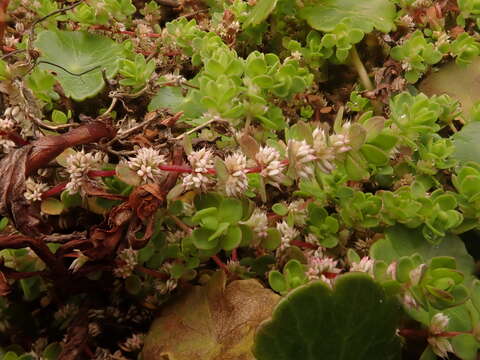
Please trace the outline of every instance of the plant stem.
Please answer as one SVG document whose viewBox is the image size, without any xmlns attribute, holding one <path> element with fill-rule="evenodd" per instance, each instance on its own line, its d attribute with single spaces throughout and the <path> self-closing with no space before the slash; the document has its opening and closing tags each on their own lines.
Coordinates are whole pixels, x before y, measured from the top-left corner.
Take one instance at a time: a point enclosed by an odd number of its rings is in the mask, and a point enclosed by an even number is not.
<svg viewBox="0 0 480 360">
<path fill-rule="evenodd" d="M 65 182 L 57 185 L 46 191 L 42 194 L 42 199 L 44 199 L 53 196 L 62 192 L 65 188 L 67 183 Z"/>
<path fill-rule="evenodd" d="M 229 272 L 227 265 L 221 261 L 219 257 L 216 255 L 214 255 L 210 257 L 221 269 L 227 273 Z"/>
<path fill-rule="evenodd" d="M 355 46 L 352 46 L 351 53 L 351 59 L 354 66 L 359 76 L 361 82 L 365 89 L 370 91 L 375 89 L 374 88 L 373 84 L 371 81 L 365 68 L 363 63 L 360 58 L 356 48 Z"/>
<path fill-rule="evenodd" d="M 298 240 L 293 240 L 292 239 L 291 244 L 301 248 L 313 249 L 317 249 L 318 248 L 316 245 L 306 242 Z"/>
</svg>

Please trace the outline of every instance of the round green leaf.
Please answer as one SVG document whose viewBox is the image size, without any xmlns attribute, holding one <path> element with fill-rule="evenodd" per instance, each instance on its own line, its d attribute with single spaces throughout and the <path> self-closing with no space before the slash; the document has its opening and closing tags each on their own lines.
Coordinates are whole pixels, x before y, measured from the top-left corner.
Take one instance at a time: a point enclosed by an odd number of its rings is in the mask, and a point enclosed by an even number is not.
<svg viewBox="0 0 480 360">
<path fill-rule="evenodd" d="M 51 215 L 57 215 L 61 214 L 64 208 L 64 206 L 62 202 L 55 198 L 48 198 L 41 201 L 41 211 L 46 214 Z"/>
<path fill-rule="evenodd" d="M 467 251 L 464 244 L 459 237 L 452 235 L 448 235 L 441 239 L 440 244 L 434 245 L 425 240 L 421 232 L 417 229 L 409 229 L 401 225 L 397 225 L 387 229 L 385 233 L 386 236 L 373 244 L 370 250 L 370 256 L 377 260 L 382 260 L 388 263 L 395 261 L 402 256 L 410 256 L 416 253 L 420 254 L 426 261 L 437 256 L 450 256 L 456 258 L 457 269 L 463 273 L 467 278 L 471 278 L 474 266 L 474 261 Z"/>
<path fill-rule="evenodd" d="M 204 250 L 210 250 L 216 247 L 218 243 L 218 238 L 212 239 L 212 241 L 209 240 L 210 236 L 215 232 L 202 228 L 198 228 L 200 229 L 195 229 L 192 233 L 193 244 L 199 249 Z"/>
<path fill-rule="evenodd" d="M 231 198 L 225 198 L 221 203 L 218 210 L 219 218 L 219 222 L 227 222 L 231 224 L 237 223 L 241 220 L 243 215 L 243 211 L 242 202 L 239 200 Z"/>
<path fill-rule="evenodd" d="M 242 231 L 239 226 L 233 226 L 229 227 L 225 235 L 222 237 L 221 242 L 221 246 L 224 250 L 228 251 L 232 250 L 236 248 L 240 245 L 242 238 Z"/>
<path fill-rule="evenodd" d="M 7 226 L 9 222 L 8 218 L 7 217 L 3 217 L 2 219 L 1 217 L 0 224 L 0 231 L 3 231 Z"/>
<path fill-rule="evenodd" d="M 59 343 L 55 342 L 48 345 L 43 352 L 43 356 L 45 359 L 46 360 L 56 360 L 60 354 L 62 349 L 61 345 Z"/>
<path fill-rule="evenodd" d="M 389 160 L 389 157 L 387 153 L 378 147 L 374 145 L 368 144 L 364 144 L 360 150 L 363 155 L 368 162 L 374 165 L 378 166 L 382 166 L 388 164 Z"/>
<path fill-rule="evenodd" d="M 133 295 L 137 295 L 141 290 L 142 286 L 142 283 L 139 277 L 135 275 L 130 275 L 125 281 L 125 287 L 127 291 L 128 292 Z"/>
<path fill-rule="evenodd" d="M 243 27 L 245 28 L 251 25 L 258 25 L 266 19 L 275 8 L 276 4 L 277 4 L 277 0 L 259 0 L 254 7 L 249 15 L 246 21 L 244 22 Z"/>
<path fill-rule="evenodd" d="M 374 28 L 383 32 L 389 32 L 395 27 L 394 22 L 396 15 L 396 9 L 394 4 L 388 0 L 370 0 L 366 1 L 352 0 L 312 0 L 309 4 L 299 11 L 299 16 L 303 19 L 307 21 L 310 26 L 317 30 L 325 32 L 330 32 L 335 28 L 338 23 L 348 20 L 350 27 L 360 29 L 366 33 L 372 32 Z"/>
<path fill-rule="evenodd" d="M 382 287 L 364 273 L 350 273 L 341 276 L 336 280 L 333 291 L 323 281 L 316 281 L 297 288 L 280 301 L 273 313 L 272 319 L 263 324 L 256 333 L 253 352 L 257 360 L 289 360 L 293 359 L 312 360 L 369 360 L 376 359 L 389 360 L 400 359 L 400 341 L 396 333 L 400 310 L 395 300 L 387 296 Z"/>
<path fill-rule="evenodd" d="M 267 231 L 267 237 L 263 238 L 262 245 L 265 249 L 270 250 L 274 250 L 280 245 L 281 241 L 281 235 L 279 231 L 275 228 L 269 228 Z"/>
<path fill-rule="evenodd" d="M 285 279 L 283 275 L 278 271 L 271 271 L 269 274 L 268 281 L 269 279 L 269 284 L 273 290 L 279 293 L 282 293 L 288 290 L 288 287 Z"/>
<path fill-rule="evenodd" d="M 152 99 L 148 106 L 148 111 L 153 111 L 158 109 L 165 108 L 169 109 L 173 112 L 177 112 L 182 104 L 184 100 L 181 90 L 181 88 L 177 87 L 165 86 L 167 87 L 162 87 Z"/>
<path fill-rule="evenodd" d="M 462 128 L 462 130 L 452 136 L 455 148 L 455 151 L 452 156 L 460 162 L 465 163 L 471 161 L 480 162 L 480 122 L 471 122 Z"/>
<path fill-rule="evenodd" d="M 64 91 L 66 96 L 78 101 L 82 101 L 99 93 L 105 84 L 102 75 L 102 69 L 105 69 L 107 78 L 112 78 L 118 72 L 118 61 L 122 55 L 122 47 L 109 38 L 83 31 L 55 31 L 47 30 L 39 33 L 34 45 L 40 51 L 39 68 L 54 72 Z"/>
<path fill-rule="evenodd" d="M 274 211 L 277 215 L 284 216 L 288 213 L 288 208 L 285 204 L 279 203 L 277 203 L 272 206 L 272 211 Z"/>
</svg>

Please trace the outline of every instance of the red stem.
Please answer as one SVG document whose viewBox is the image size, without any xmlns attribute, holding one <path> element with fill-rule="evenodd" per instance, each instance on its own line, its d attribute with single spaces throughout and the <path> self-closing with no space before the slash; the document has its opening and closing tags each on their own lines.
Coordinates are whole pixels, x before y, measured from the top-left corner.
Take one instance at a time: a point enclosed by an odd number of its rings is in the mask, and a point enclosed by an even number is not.
<svg viewBox="0 0 480 360">
<path fill-rule="evenodd" d="M 431 335 L 427 329 L 399 329 L 399 335 L 404 336 L 402 337 L 417 338 L 426 338 L 430 336 Z M 463 334 L 472 334 L 472 332 L 464 332 L 452 331 L 450 332 L 443 332 L 439 334 L 438 334 L 434 336 L 441 337 L 445 337 L 449 338 L 457 336 Z"/>
<path fill-rule="evenodd" d="M 164 171 L 178 173 L 191 173 L 195 172 L 190 167 L 186 166 L 170 164 L 171 165 L 160 165 L 158 168 Z M 89 177 L 108 177 L 117 175 L 115 170 L 93 170 L 88 172 Z M 54 196 L 64 190 L 66 183 L 58 185 L 47 191 L 43 193 L 42 198 L 46 198 L 50 196 Z M 318 248 L 315 245 L 300 241 L 295 241 L 291 243 L 300 247 L 314 249 Z M 257 167 L 248 168 L 244 171 L 247 173 L 258 173 L 263 169 L 259 166 L 255 166 Z M 216 169 L 208 169 L 207 173 L 209 174 L 216 175 Z M 283 160 L 282 163 L 284 164 L 288 164 L 288 160 Z"/>
<path fill-rule="evenodd" d="M 191 168 L 185 166 L 177 165 L 161 165 L 159 166 L 160 170 L 173 172 L 184 173 L 191 173 L 193 172 Z"/>
<path fill-rule="evenodd" d="M 137 265 L 135 268 L 137 270 L 144 273 L 156 278 L 160 279 L 165 280 L 169 279 L 169 275 L 164 273 L 159 272 L 142 266 Z"/>
<path fill-rule="evenodd" d="M 114 176 L 116 175 L 116 171 L 114 170 L 93 170 L 88 172 L 88 176 L 93 177 L 107 177 Z"/>
<path fill-rule="evenodd" d="M 6 131 L 0 131 L 0 136 L 4 136 L 8 138 L 8 139 L 12 141 L 18 146 L 23 146 L 29 144 L 29 142 L 21 137 L 21 136 L 14 132 Z"/>
<path fill-rule="evenodd" d="M 221 269 L 227 273 L 229 272 L 228 269 L 227 265 L 221 261 L 219 257 L 216 255 L 212 255 L 211 258 Z"/>
<path fill-rule="evenodd" d="M 301 248 L 314 249 L 314 250 L 318 248 L 319 247 L 315 245 L 310 243 L 298 240 L 293 240 L 292 239 L 291 244 L 297 246 Z"/>
<path fill-rule="evenodd" d="M 62 192 L 65 188 L 67 184 L 68 183 L 64 182 L 57 185 L 46 191 L 42 194 L 42 199 L 48 198 L 49 197 L 54 196 Z"/>
<path fill-rule="evenodd" d="M 237 248 L 235 248 L 232 250 L 231 259 L 236 262 L 237 260 L 238 262 L 238 257 Z"/>
</svg>

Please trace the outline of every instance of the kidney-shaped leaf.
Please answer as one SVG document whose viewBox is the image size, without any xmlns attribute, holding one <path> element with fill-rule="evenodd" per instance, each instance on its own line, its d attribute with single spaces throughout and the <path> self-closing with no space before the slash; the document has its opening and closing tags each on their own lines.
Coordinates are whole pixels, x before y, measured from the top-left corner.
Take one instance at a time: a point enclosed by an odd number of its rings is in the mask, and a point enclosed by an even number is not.
<svg viewBox="0 0 480 360">
<path fill-rule="evenodd" d="M 254 354 L 258 360 L 290 360 L 294 359 L 311 360 L 391 360 L 400 358 L 400 346 L 399 339 L 395 334 L 399 312 L 399 307 L 395 300 L 386 296 L 382 287 L 376 283 L 365 273 L 349 273 L 338 278 L 333 290 L 321 281 L 313 282 L 296 289 L 279 302 L 271 319 L 260 327 L 255 337 Z"/>
<path fill-rule="evenodd" d="M 275 8 L 277 0 L 258 0 L 253 9 L 249 15 L 250 15 L 242 26 L 247 27 L 251 25 L 257 25 L 266 20 L 270 14 Z"/>
<path fill-rule="evenodd" d="M 480 122 L 474 122 L 469 123 L 463 127 L 461 131 L 457 132 L 453 137 L 455 147 L 455 151 L 453 157 L 462 163 L 470 161 L 480 162 Z"/>
<path fill-rule="evenodd" d="M 394 21 L 396 14 L 395 4 L 388 0 L 313 0 L 299 12 L 301 18 L 307 21 L 310 26 L 317 30 L 328 32 L 332 31 L 338 23 L 347 20 L 352 27 L 360 29 L 366 33 L 370 32 L 375 28 L 383 32 L 390 32 L 394 27 Z"/>
<path fill-rule="evenodd" d="M 108 38 L 83 31 L 72 32 L 68 31 L 52 31 L 48 30 L 39 33 L 34 45 L 40 52 L 39 64 L 40 68 L 52 71 L 57 74 L 57 78 L 63 88 L 65 95 L 75 100 L 80 101 L 98 94 L 104 86 L 104 82 L 101 69 L 105 69 L 107 78 L 113 77 L 118 72 L 118 61 L 123 53 L 121 45 Z"/>
<path fill-rule="evenodd" d="M 262 321 L 269 317 L 279 297 L 270 290 L 264 288 L 257 280 L 237 280 L 226 285 L 226 275 L 222 272 L 217 272 L 206 286 L 195 286 L 169 306 L 164 309 L 160 317 L 155 320 L 147 336 L 143 352 L 143 360 L 192 360 L 196 359 L 207 360 L 254 360 L 251 350 L 255 330 Z"/>
<path fill-rule="evenodd" d="M 458 236 L 452 235 L 448 235 L 443 238 L 439 244 L 434 245 L 425 240 L 421 232 L 417 229 L 409 229 L 401 225 L 397 225 L 387 229 L 385 233 L 385 238 L 379 240 L 373 244 L 370 250 L 370 254 L 372 258 L 390 263 L 403 256 L 409 256 L 418 253 L 426 260 L 439 256 L 450 256 L 456 258 L 457 269 L 470 278 L 474 268 L 474 262 L 472 258 L 468 253 L 464 244 Z"/>
</svg>

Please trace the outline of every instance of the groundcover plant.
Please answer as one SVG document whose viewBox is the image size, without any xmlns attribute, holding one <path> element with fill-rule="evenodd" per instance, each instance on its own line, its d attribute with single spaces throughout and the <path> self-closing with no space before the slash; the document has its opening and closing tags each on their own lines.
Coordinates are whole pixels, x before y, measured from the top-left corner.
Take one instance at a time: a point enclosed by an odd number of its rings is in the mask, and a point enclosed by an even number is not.
<svg viewBox="0 0 480 360">
<path fill-rule="evenodd" d="M 296 360 L 480 359 L 480 101 L 480 0 L 79 0 L 0 0 L 0 355 L 1 359 Z"/>
</svg>

